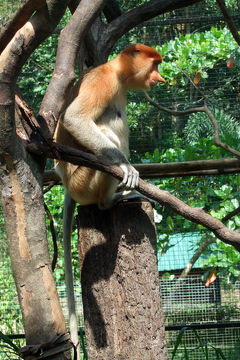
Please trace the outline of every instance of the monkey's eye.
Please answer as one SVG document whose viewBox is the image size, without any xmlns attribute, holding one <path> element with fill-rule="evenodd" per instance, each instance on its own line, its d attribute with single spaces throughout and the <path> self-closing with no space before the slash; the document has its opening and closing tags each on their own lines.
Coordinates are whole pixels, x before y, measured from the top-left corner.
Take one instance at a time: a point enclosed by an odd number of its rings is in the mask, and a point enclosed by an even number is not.
<svg viewBox="0 0 240 360">
<path fill-rule="evenodd" d="M 142 50 L 138 49 L 133 50 L 136 52 L 140 52 Z"/>
</svg>

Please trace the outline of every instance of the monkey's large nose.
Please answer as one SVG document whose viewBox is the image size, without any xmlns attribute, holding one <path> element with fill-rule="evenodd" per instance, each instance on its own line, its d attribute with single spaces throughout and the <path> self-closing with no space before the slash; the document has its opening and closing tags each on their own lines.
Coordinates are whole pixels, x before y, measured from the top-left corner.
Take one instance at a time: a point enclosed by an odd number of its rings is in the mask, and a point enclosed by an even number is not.
<svg viewBox="0 0 240 360">
<path fill-rule="evenodd" d="M 153 73 L 152 74 L 150 81 L 150 86 L 153 87 L 156 85 L 157 85 L 158 82 L 162 82 L 165 83 L 165 79 L 156 71 Z"/>
<path fill-rule="evenodd" d="M 161 82 L 165 83 L 165 79 L 158 73 L 158 77 L 157 81 L 160 82 Z"/>
</svg>

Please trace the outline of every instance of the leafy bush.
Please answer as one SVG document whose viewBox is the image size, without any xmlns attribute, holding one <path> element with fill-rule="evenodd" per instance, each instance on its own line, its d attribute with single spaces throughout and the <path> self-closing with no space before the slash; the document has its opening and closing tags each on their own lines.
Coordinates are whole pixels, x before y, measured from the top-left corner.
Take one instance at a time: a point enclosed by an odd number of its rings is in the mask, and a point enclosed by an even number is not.
<svg viewBox="0 0 240 360">
<path fill-rule="evenodd" d="M 187 123 L 183 131 L 187 144 L 193 145 L 199 141 L 201 137 L 208 138 L 213 138 L 214 132 L 213 126 L 208 116 L 204 113 L 196 113 L 189 116 Z M 219 127 L 219 133 L 221 137 L 222 141 L 226 142 L 228 145 L 233 146 L 239 145 L 240 131 L 240 125 L 238 121 L 232 116 L 224 112 L 223 110 L 215 108 L 213 111 L 213 115 L 214 115 L 218 123 Z"/>
<path fill-rule="evenodd" d="M 237 68 L 235 68 L 239 73 L 239 65 L 237 66 L 240 55 L 240 50 L 233 38 L 228 28 L 219 29 L 212 27 L 210 31 L 202 32 L 198 32 L 191 34 L 187 34 L 184 36 L 180 34 L 176 39 L 172 40 L 160 47 L 161 46 L 155 48 L 160 51 L 163 56 L 164 60 L 160 67 L 161 71 L 165 78 L 169 80 L 169 85 L 175 85 L 179 82 L 182 86 L 186 86 L 186 79 L 176 64 L 176 63 L 190 75 L 194 75 L 199 72 L 202 80 L 208 78 L 209 74 L 209 70 L 220 64 L 227 64 L 227 60 L 231 57 L 234 57 Z M 229 69 L 229 74 L 232 73 Z"/>
</svg>

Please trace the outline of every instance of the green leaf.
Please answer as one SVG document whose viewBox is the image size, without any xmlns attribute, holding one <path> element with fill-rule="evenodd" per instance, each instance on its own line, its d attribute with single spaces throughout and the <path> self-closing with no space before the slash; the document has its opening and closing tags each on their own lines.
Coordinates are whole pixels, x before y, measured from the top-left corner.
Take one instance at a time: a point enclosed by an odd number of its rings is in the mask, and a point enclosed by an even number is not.
<svg viewBox="0 0 240 360">
<path fill-rule="evenodd" d="M 173 230 L 174 228 L 174 222 L 172 217 L 170 216 L 168 216 L 167 219 L 167 223 L 170 230 Z"/>
<path fill-rule="evenodd" d="M 7 344 L 10 345 L 11 348 L 16 351 L 17 354 L 19 350 L 19 347 L 16 346 L 8 337 L 9 336 L 7 336 L 0 331 L 0 339 Z"/>
<path fill-rule="evenodd" d="M 184 356 L 185 356 L 184 360 L 189 360 L 189 357 L 187 349 L 185 343 L 184 345 Z"/>
<path fill-rule="evenodd" d="M 173 360 L 176 354 L 178 348 L 182 340 L 182 338 L 185 332 L 188 328 L 189 327 L 183 327 L 180 331 L 176 340 L 172 354 L 171 360 Z"/>
</svg>

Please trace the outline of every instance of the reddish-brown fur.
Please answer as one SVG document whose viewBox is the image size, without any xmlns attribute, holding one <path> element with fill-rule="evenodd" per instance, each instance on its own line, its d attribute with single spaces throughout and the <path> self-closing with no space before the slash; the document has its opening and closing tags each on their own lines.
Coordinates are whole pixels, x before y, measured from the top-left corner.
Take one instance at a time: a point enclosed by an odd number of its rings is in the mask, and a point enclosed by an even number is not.
<svg viewBox="0 0 240 360">
<path fill-rule="evenodd" d="M 131 56 L 136 54 L 139 50 L 144 52 L 147 58 L 148 57 L 153 59 L 159 63 L 163 62 L 162 61 L 162 56 L 154 49 L 142 44 L 136 44 L 128 47 L 127 49 L 123 50 L 121 54 L 126 54 Z"/>
<path fill-rule="evenodd" d="M 106 156 L 114 163 L 122 168 L 124 176 L 122 184 L 131 192 L 128 196 L 133 195 L 133 190 L 138 186 L 139 174 L 127 160 L 129 151 L 128 126 L 125 112 L 126 98 L 126 92 L 130 89 L 149 89 L 158 82 L 165 81 L 158 72 L 157 66 L 162 60 L 161 55 L 154 50 L 144 45 L 138 44 L 129 47 L 119 54 L 117 58 L 82 74 L 80 80 L 72 90 L 66 103 L 66 108 L 59 121 L 55 134 L 56 142 Z M 70 312 L 70 329 L 72 339 L 76 344 L 78 340 L 77 327 L 77 319 L 75 314 L 73 281 L 71 269 L 71 230 L 75 201 L 83 205 L 96 203 L 102 210 L 109 207 L 126 196 L 125 190 L 117 193 L 118 181 L 107 174 L 84 167 L 74 165 L 61 161 L 56 161 L 56 169 L 62 179 L 67 191 L 64 204 L 64 249 L 66 280 L 68 299 L 68 304 Z"/>
<path fill-rule="evenodd" d="M 74 88 L 72 99 L 68 105 L 57 128 L 55 136 L 57 142 L 70 146 L 106 156 L 121 167 L 125 173 L 125 185 L 132 190 L 138 183 L 138 172 L 127 162 L 128 152 L 128 127 L 125 112 L 125 92 L 130 89 L 148 89 L 164 80 L 160 75 L 157 68 L 162 59 L 160 53 L 145 45 L 138 44 L 130 46 L 119 54 L 114 60 L 90 70 L 83 75 L 81 80 Z M 113 204 L 114 198 L 118 182 L 108 175 L 83 167 L 79 167 L 60 161 L 56 163 L 56 168 L 72 198 L 83 205 L 97 203 L 100 208 L 107 208 Z"/>
</svg>

